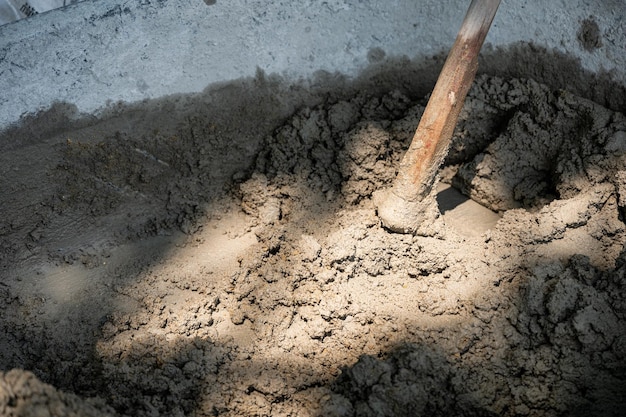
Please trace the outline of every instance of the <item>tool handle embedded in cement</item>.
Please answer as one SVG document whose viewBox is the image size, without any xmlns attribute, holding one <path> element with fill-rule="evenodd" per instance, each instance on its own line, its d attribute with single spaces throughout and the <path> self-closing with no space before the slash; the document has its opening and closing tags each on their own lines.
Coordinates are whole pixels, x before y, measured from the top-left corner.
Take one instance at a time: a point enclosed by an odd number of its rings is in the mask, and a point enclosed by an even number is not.
<svg viewBox="0 0 626 417">
<path fill-rule="evenodd" d="M 403 223 L 415 224 L 416 220 L 406 221 L 398 217 L 411 216 L 412 206 L 428 196 L 431 192 L 436 173 L 446 155 L 458 117 L 476 73 L 478 64 L 478 55 L 501 0 L 472 0 L 453 46 L 441 72 L 413 138 L 412 142 L 399 167 L 399 171 L 388 199 L 379 206 L 379 217 L 388 228 L 400 230 L 410 230 L 414 226 L 404 227 Z M 404 201 L 408 207 L 400 208 L 396 206 Z"/>
<path fill-rule="evenodd" d="M 423 197 L 428 192 L 439 166 L 445 157 L 459 114 L 477 70 L 478 62 L 478 55 L 501 0 L 473 0 L 469 8 L 455 42 L 441 72 L 415 134 L 411 145 L 404 160 L 401 164 L 399 177 L 397 183 L 410 188 L 401 193 L 413 199 Z"/>
</svg>

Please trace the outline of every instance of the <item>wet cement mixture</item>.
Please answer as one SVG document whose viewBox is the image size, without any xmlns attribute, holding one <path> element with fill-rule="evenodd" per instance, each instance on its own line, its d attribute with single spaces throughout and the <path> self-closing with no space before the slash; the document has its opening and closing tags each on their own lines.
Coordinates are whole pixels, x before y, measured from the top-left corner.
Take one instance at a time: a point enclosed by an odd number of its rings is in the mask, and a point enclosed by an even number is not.
<svg viewBox="0 0 626 417">
<path fill-rule="evenodd" d="M 37 120 L 2 143 L 0 327 L 0 416 L 183 416 L 503 416 L 620 416 L 626 405 L 626 116 L 587 99 L 528 79 L 480 75 L 469 94 L 443 169 L 438 200 L 443 222 L 433 237 L 392 234 L 380 227 L 371 196 L 374 191 L 389 186 L 427 101 L 395 88 L 379 94 L 364 89 L 341 97 L 325 93 L 299 107 L 274 98 L 240 105 L 241 95 L 227 86 L 217 93 L 233 99 L 228 105 L 207 102 L 166 129 L 153 128 L 157 121 L 179 113 L 182 103 L 154 104 L 151 112 L 112 111 L 106 124 L 79 119 L 66 104 L 48 112 L 46 124 L 71 125 L 72 130 L 48 129 L 48 137 L 37 136 Z M 229 126 L 210 111 L 239 114 L 241 123 Z M 247 87 L 272 89 L 273 81 L 262 74 Z M 279 108 L 272 119 L 254 111 L 255 105 Z"/>
</svg>

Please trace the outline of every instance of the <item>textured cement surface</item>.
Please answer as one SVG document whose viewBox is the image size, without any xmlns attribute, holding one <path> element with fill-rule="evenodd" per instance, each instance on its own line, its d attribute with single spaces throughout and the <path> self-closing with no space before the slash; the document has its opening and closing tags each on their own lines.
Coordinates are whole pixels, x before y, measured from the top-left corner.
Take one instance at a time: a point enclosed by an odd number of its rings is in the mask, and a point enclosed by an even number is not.
<svg viewBox="0 0 626 417">
<path fill-rule="evenodd" d="M 405 0 L 389 2 L 342 0 L 286 2 L 270 2 L 255 0 L 147 0 L 140 2 L 91 0 L 0 27 L 0 129 L 16 121 L 21 115 L 48 108 L 55 100 L 75 104 L 80 112 L 94 113 L 117 101 L 133 102 L 179 93 L 199 92 L 211 85 L 253 75 L 259 70 L 294 80 L 311 79 L 322 71 L 354 76 L 370 64 L 391 57 L 423 58 L 448 51 L 469 2 L 460 0 L 420 1 Z M 614 80 L 623 85 L 626 78 L 626 35 L 623 29 L 623 17 L 626 7 L 621 0 L 533 1 L 523 2 L 503 1 L 486 41 L 486 45 L 503 46 L 523 41 L 565 53 L 580 61 L 582 67 L 594 73 L 611 72 Z"/>
<path fill-rule="evenodd" d="M 396 90 L 377 97 L 366 86 L 355 96 L 338 100 L 326 93 L 318 105 L 301 107 L 285 118 L 275 112 L 295 91 L 268 87 L 258 80 L 221 90 L 227 93 L 220 105 L 199 103 L 197 114 L 174 116 L 172 134 L 162 114 L 141 131 L 156 111 L 147 107 L 79 129 L 51 128 L 48 112 L 0 142 L 0 416 L 230 417 L 269 416 L 413 417 L 624 416 L 626 383 L 626 116 L 564 90 L 555 90 L 532 79 L 508 79 L 480 75 L 466 100 L 441 177 L 476 200 L 468 200 L 449 188 L 436 197 L 442 216 L 435 221 L 438 237 L 395 235 L 380 227 L 371 196 L 374 191 L 388 186 L 424 110 L 425 98 L 414 100 Z"/>
</svg>

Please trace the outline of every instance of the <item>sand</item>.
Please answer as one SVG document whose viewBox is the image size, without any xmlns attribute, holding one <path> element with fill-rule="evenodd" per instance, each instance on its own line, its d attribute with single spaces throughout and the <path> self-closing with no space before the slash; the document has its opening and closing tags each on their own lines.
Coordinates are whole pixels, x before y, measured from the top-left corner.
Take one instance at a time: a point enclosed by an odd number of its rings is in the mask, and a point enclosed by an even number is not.
<svg viewBox="0 0 626 417">
<path fill-rule="evenodd" d="M 441 175 L 438 199 L 442 225 L 434 236 L 397 235 L 380 228 L 371 193 L 389 186 L 427 100 L 401 87 L 289 89 L 277 78 L 259 73 L 256 79 L 222 86 L 195 97 L 174 97 L 133 106 L 120 104 L 99 118 L 81 116 L 64 102 L 3 135 L 0 237 L 0 415 L 182 416 L 396 416 L 435 415 L 494 416 L 619 415 L 626 406 L 626 118 L 620 113 L 570 92 L 527 79 L 480 75 L 471 89 Z"/>
</svg>

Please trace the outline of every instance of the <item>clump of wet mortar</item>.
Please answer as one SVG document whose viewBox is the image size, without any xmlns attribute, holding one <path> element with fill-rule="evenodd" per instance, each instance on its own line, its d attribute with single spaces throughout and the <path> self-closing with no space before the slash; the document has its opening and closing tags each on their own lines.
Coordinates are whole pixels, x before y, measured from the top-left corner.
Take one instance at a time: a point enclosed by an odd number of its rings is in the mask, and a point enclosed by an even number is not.
<svg viewBox="0 0 626 417">
<path fill-rule="evenodd" d="M 415 102 L 398 91 L 374 98 L 363 94 L 300 110 L 268 136 L 249 175 L 238 175 L 224 206 L 245 220 L 225 235 L 233 241 L 252 235 L 256 241 L 237 256 L 237 267 L 194 277 L 177 270 L 159 273 L 159 264 L 145 266 L 142 279 L 120 290 L 136 302 L 132 312 L 113 311 L 102 324 L 93 355 L 97 392 L 107 406 L 97 402 L 98 412 L 123 415 L 273 415 L 378 416 L 446 415 L 489 416 L 619 415 L 626 406 L 626 225 L 626 117 L 584 99 L 526 80 L 480 76 L 470 92 L 440 177 L 484 206 L 503 215 L 493 229 L 471 238 L 448 226 L 442 236 L 426 237 L 391 234 L 380 227 L 371 198 L 373 191 L 389 185 L 423 111 L 425 100 Z M 181 171 L 166 154 L 142 167 L 123 174 L 96 167 L 116 187 L 165 187 L 171 196 L 177 189 L 163 183 L 163 173 Z M 159 221 L 170 227 L 188 228 L 201 217 L 187 195 L 168 201 L 169 211 Z M 0 382 L 12 388 L 7 398 L 0 397 L 0 413 L 12 415 L 21 403 L 33 404 L 32 384 L 13 384 L 14 374 L 0 374 Z M 91 163 L 88 154 L 67 152 L 66 170 Z M 14 303 L 9 291 L 0 286 L 2 305 Z M 202 247 L 191 228 L 189 241 Z M 86 415 L 88 409 L 65 402 Z"/>
</svg>

